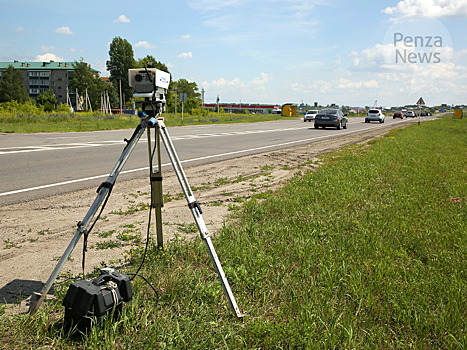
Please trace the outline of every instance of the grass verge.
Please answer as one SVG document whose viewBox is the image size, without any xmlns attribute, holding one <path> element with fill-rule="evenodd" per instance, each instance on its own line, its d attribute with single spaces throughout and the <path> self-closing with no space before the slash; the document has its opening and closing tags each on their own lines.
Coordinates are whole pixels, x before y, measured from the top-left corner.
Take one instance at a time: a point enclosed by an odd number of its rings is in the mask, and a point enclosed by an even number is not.
<svg viewBox="0 0 467 350">
<path fill-rule="evenodd" d="M 467 325 L 467 234 L 466 225 L 467 187 L 467 120 L 442 119 L 391 132 L 384 137 L 363 145 L 356 145 L 323 157 L 323 163 L 317 171 L 300 173 L 285 187 L 261 199 L 252 198 L 234 213 L 239 219 L 231 226 L 225 226 L 213 241 L 241 311 L 247 315 L 241 323 L 233 317 L 202 240 L 174 240 L 163 250 L 153 247 L 141 273 L 149 279 L 159 291 L 159 299 L 140 279 L 133 282 L 134 300 L 125 306 L 119 321 L 106 323 L 81 339 L 71 339 L 60 329 L 64 313 L 60 302 L 66 291 L 65 285 L 57 292 L 59 300 L 51 300 L 35 315 L 0 319 L 0 346 L 7 348 L 111 349 L 170 348 L 196 349 L 231 348 L 265 349 L 286 348 L 326 349 L 335 348 L 378 349 L 386 348 L 445 349 L 465 348 Z M 140 260 L 140 252 L 125 270 L 133 272 Z"/>
<path fill-rule="evenodd" d="M 73 114 L 65 113 L 57 113 L 45 115 L 0 114 L 0 133 L 28 133 L 51 132 L 78 132 L 104 130 L 110 130 L 134 128 L 139 124 L 140 118 L 126 114 L 104 115 L 90 112 Z M 212 124 L 240 123 L 290 119 L 290 117 L 284 117 L 276 115 L 234 114 L 211 114 L 207 116 L 184 116 L 183 121 L 179 113 L 176 118 L 174 114 L 164 114 L 165 120 L 165 125 L 170 126 Z"/>
</svg>

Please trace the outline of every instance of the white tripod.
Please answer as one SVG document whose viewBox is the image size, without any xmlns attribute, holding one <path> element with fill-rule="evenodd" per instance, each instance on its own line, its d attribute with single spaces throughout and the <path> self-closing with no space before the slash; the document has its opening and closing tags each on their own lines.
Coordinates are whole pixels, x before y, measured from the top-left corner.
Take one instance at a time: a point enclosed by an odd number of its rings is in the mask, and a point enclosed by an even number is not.
<svg viewBox="0 0 467 350">
<path fill-rule="evenodd" d="M 151 208 L 155 209 L 156 217 L 156 229 L 157 243 L 158 247 L 163 247 L 162 218 L 162 211 L 163 201 L 160 144 L 161 137 L 188 204 L 201 236 L 205 243 L 231 308 L 235 315 L 239 318 L 244 317 L 240 312 L 211 240 L 202 215 L 202 211 L 193 194 L 174 147 L 162 118 L 148 117 L 143 112 L 143 118 L 128 141 L 121 155 L 106 181 L 98 187 L 98 194 L 83 220 L 78 223 L 78 229 L 51 275 L 40 293 L 34 293 L 30 305 L 29 312 L 34 313 L 40 308 L 46 296 L 79 240 L 83 234 L 87 235 L 87 228 L 111 190 L 117 177 L 145 130 L 147 130 L 150 165 L 150 176 L 152 197 L 151 202 Z M 151 144 L 150 128 L 155 128 L 155 139 L 158 162 L 158 168 L 155 172 L 152 168 L 152 160 L 154 156 Z"/>
</svg>

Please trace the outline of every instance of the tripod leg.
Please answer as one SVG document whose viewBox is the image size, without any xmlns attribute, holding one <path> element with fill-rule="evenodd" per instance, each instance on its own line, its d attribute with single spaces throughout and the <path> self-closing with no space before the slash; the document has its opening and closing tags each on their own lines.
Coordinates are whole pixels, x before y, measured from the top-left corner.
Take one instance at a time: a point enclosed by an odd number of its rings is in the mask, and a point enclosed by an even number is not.
<svg viewBox="0 0 467 350">
<path fill-rule="evenodd" d="M 150 128 L 147 129 L 148 137 L 149 163 L 150 169 L 151 199 L 151 208 L 154 208 L 156 217 L 156 224 L 157 247 L 163 247 L 164 243 L 163 241 L 162 218 L 163 197 L 162 184 L 161 162 L 160 143 L 160 136 L 158 131 L 156 127 L 154 151 L 152 148 L 151 143 Z M 153 171 L 153 160 L 156 155 L 156 152 L 158 161 L 157 170 Z"/>
<path fill-rule="evenodd" d="M 97 190 L 98 194 L 83 220 L 78 225 L 78 229 L 52 273 L 40 293 L 34 293 L 29 309 L 29 313 L 35 313 L 43 303 L 46 295 L 52 286 L 58 275 L 62 269 L 82 235 L 106 197 L 110 189 L 114 184 L 118 175 L 132 152 L 143 133 L 145 129 L 145 124 L 141 123 L 135 130 L 131 138 L 128 142 L 123 151 L 122 154 L 105 182 Z"/>
<path fill-rule="evenodd" d="M 201 208 L 195 199 L 174 147 L 169 136 L 164 123 L 162 120 L 157 120 L 157 127 L 160 133 L 168 155 L 173 166 L 178 179 L 187 200 L 188 204 L 198 228 L 201 237 L 204 241 L 221 283 L 225 294 L 232 310 L 238 318 L 243 317 L 237 305 L 236 301 L 224 272 L 212 243 L 206 226 L 202 214 Z"/>
</svg>

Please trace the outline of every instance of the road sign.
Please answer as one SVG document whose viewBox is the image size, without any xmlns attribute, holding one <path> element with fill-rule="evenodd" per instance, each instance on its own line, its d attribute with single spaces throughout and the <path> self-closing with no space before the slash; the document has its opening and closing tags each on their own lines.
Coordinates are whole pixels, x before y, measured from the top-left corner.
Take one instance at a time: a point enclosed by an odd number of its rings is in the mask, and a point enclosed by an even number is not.
<svg viewBox="0 0 467 350">
<path fill-rule="evenodd" d="M 419 105 L 425 105 L 425 103 L 422 97 L 420 97 L 416 104 Z"/>
<path fill-rule="evenodd" d="M 180 93 L 180 101 L 182 102 L 186 102 L 187 100 L 187 93 Z"/>
</svg>

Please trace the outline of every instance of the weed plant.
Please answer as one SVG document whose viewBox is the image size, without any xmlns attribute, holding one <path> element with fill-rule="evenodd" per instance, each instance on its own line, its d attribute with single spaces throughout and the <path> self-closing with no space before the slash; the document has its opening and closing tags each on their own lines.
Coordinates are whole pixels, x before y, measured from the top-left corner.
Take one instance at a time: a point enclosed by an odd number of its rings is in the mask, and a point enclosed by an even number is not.
<svg viewBox="0 0 467 350">
<path fill-rule="evenodd" d="M 176 349 L 342 349 L 460 349 L 466 346 L 467 316 L 466 210 L 467 206 L 467 121 L 444 119 L 424 123 L 391 133 L 368 144 L 349 147 L 342 151 L 324 156 L 320 168 L 314 172 L 303 171 L 284 188 L 246 201 L 236 212 L 237 219 L 230 225 L 225 226 L 213 241 L 240 309 L 246 315 L 242 322 L 233 317 L 203 242 L 199 239 L 191 240 L 175 239 L 163 249 L 152 246 L 141 273 L 148 278 L 159 292 L 159 297 L 140 279 L 132 281 L 134 300 L 126 304 L 119 320 L 94 329 L 88 335 L 78 339 L 69 338 L 60 327 L 63 315 L 61 304 L 62 293 L 33 316 L 3 317 L 0 322 L 0 343 L 4 348 L 149 349 L 165 348 Z M 125 271 L 133 272 L 141 261 L 142 248 Z"/>
</svg>

